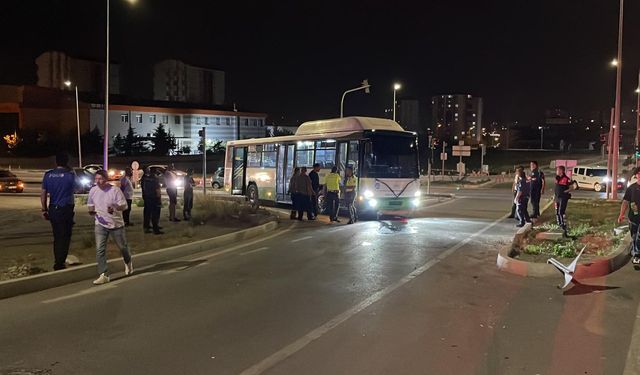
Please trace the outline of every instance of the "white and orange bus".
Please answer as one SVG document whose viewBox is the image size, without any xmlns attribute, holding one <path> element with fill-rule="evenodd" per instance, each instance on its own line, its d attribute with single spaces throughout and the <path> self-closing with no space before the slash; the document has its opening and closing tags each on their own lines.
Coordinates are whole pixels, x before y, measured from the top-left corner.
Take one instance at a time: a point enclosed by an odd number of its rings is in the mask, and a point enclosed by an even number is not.
<svg viewBox="0 0 640 375">
<path fill-rule="evenodd" d="M 244 195 L 254 205 L 261 203 L 291 203 L 288 187 L 294 168 L 306 166 L 310 170 L 315 163 L 321 164 L 320 183 L 324 185 L 324 178 L 335 165 L 343 176 L 346 167 L 352 167 L 358 180 L 357 203 L 361 213 L 400 215 L 407 215 L 420 204 L 420 193 L 418 147 L 416 133 L 404 131 L 398 123 L 387 119 L 360 117 L 348 117 L 302 123 L 294 135 L 232 141 L 227 142 L 224 179 L 224 189 L 232 195 Z M 324 208 L 322 193 L 317 197 L 320 209 Z"/>
</svg>

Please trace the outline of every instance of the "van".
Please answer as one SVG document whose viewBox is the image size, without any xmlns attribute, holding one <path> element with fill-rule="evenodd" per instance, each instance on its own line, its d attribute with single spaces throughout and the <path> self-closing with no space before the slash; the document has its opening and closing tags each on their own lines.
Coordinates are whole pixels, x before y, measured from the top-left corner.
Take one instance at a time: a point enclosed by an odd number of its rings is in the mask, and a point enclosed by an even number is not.
<svg viewBox="0 0 640 375">
<path fill-rule="evenodd" d="M 572 178 L 577 184 L 580 189 L 592 189 L 597 192 L 605 191 L 607 184 L 611 184 L 611 179 L 607 175 L 607 169 L 603 167 L 595 167 L 575 166 L 573 169 Z M 617 186 L 618 190 L 623 189 L 624 177 L 618 180 Z"/>
</svg>

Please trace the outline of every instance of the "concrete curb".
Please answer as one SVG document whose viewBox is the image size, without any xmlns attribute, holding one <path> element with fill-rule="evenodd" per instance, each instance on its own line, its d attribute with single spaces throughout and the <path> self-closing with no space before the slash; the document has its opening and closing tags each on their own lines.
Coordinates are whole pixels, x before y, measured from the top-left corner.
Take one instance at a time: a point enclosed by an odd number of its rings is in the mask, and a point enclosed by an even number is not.
<svg viewBox="0 0 640 375">
<path fill-rule="evenodd" d="M 514 245 L 519 244 L 526 235 L 533 229 L 531 225 L 527 225 L 518 231 L 515 235 L 512 243 L 500 249 L 498 254 L 496 263 L 498 268 L 502 271 L 525 277 L 558 277 L 559 271 L 553 266 L 546 263 L 536 263 L 519 260 L 512 257 Z M 577 279 L 584 279 L 602 277 L 616 271 L 628 263 L 631 257 L 629 250 L 631 243 L 631 238 L 628 234 L 616 249 L 613 255 L 607 258 L 597 259 L 588 263 L 579 263 L 573 276 Z M 550 200 L 541 211 L 542 213 L 552 205 L 553 200 Z"/>
<path fill-rule="evenodd" d="M 452 193 L 434 193 L 430 194 L 425 194 L 422 196 L 427 197 L 432 197 L 449 198 L 455 198 L 456 196 L 456 194 Z"/>
<path fill-rule="evenodd" d="M 466 189 L 479 189 L 487 187 L 492 185 L 496 183 L 494 181 L 490 179 L 490 180 L 480 184 L 462 184 L 463 188 Z"/>
<path fill-rule="evenodd" d="M 201 240 L 171 247 L 134 255 L 133 257 L 136 268 L 148 266 L 198 253 L 216 247 L 220 247 L 269 233 L 278 227 L 278 221 L 272 221 L 261 225 L 208 239 Z M 39 274 L 22 278 L 0 282 L 0 299 L 8 298 L 20 295 L 48 289 L 96 277 L 96 263 L 68 268 L 64 270 Z M 123 272 L 124 266 L 121 259 L 113 259 L 108 261 L 110 273 Z"/>
</svg>

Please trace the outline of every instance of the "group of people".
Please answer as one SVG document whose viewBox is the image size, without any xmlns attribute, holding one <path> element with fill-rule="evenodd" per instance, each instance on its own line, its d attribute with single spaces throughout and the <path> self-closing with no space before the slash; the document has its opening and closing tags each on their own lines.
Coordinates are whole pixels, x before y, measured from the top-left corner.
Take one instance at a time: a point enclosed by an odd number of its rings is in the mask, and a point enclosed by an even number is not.
<svg viewBox="0 0 640 375">
<path fill-rule="evenodd" d="M 515 227 L 523 227 L 526 223 L 530 223 L 532 218 L 537 218 L 540 214 L 540 200 L 545 191 L 546 186 L 546 182 L 544 174 L 539 168 L 537 161 L 530 161 L 530 174 L 525 173 L 525 168 L 521 166 L 517 168 L 513 185 L 514 198 L 510 218 L 516 218 L 518 222 Z M 566 170 L 564 166 L 557 166 L 556 170 L 554 194 L 554 204 L 556 211 L 556 219 L 558 226 L 562 229 L 564 237 L 568 237 L 565 216 L 568 202 L 571 197 L 570 191 L 575 187 L 571 180 L 566 174 Z M 530 216 L 528 208 L 529 202 L 531 202 L 532 213 Z"/>
<path fill-rule="evenodd" d="M 108 238 L 112 237 L 120 251 L 124 262 L 125 275 L 130 275 L 134 272 L 131 254 L 126 236 L 125 227 L 132 226 L 130 215 L 133 197 L 132 168 L 127 168 L 124 175 L 120 180 L 120 186 L 110 185 L 107 171 L 101 169 L 95 173 L 95 184 L 89 192 L 87 199 L 88 214 L 94 217 L 95 223 L 94 229 L 98 278 L 92 282 L 96 285 L 104 284 L 110 281 L 107 264 L 106 250 Z M 41 193 L 41 203 L 42 217 L 51 223 L 53 235 L 54 270 L 60 270 L 65 268 L 71 240 L 74 222 L 76 174 L 68 165 L 69 158 L 67 153 L 58 153 L 56 157 L 56 168 L 47 171 L 43 177 Z M 161 203 L 161 192 L 158 177 L 153 175 L 150 168 L 146 168 L 142 183 L 144 206 L 144 227 L 145 233 L 151 232 L 151 225 L 155 234 L 162 234 L 159 222 Z M 179 221 L 174 214 L 177 201 L 177 178 L 184 178 L 184 204 L 183 215 L 185 220 L 190 220 L 193 203 L 193 171 L 189 170 L 186 176 L 178 177 L 172 165 L 165 176 L 170 203 L 169 207 L 170 221 Z"/>
<path fill-rule="evenodd" d="M 325 184 L 321 185 L 318 173 L 321 169 L 319 164 L 316 163 L 309 174 L 307 174 L 307 167 L 296 167 L 290 180 L 288 193 L 290 194 L 293 206 L 290 217 L 292 219 L 302 220 L 305 212 L 308 220 L 315 220 L 319 213 L 318 202 L 318 197 L 323 194 L 327 213 L 331 222 L 340 222 L 338 217 L 340 200 L 341 196 L 349 211 L 349 224 L 355 223 L 358 219 L 355 203 L 357 184 L 357 180 L 351 167 L 346 167 L 344 179 L 341 177 L 336 166 L 332 168 L 330 173 L 325 177 Z"/>
</svg>

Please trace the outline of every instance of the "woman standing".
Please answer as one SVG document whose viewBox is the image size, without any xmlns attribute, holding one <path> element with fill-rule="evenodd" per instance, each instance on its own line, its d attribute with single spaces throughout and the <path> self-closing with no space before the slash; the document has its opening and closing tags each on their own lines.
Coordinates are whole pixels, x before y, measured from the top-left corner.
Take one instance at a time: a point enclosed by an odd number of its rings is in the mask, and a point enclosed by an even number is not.
<svg viewBox="0 0 640 375">
<path fill-rule="evenodd" d="M 296 167 L 291 178 L 290 179 L 288 189 L 288 195 L 289 193 L 291 198 L 292 204 L 292 209 L 290 215 L 290 219 L 292 220 L 296 219 L 298 206 L 296 188 L 296 181 L 297 177 L 300 173 L 300 168 Z"/>
</svg>

